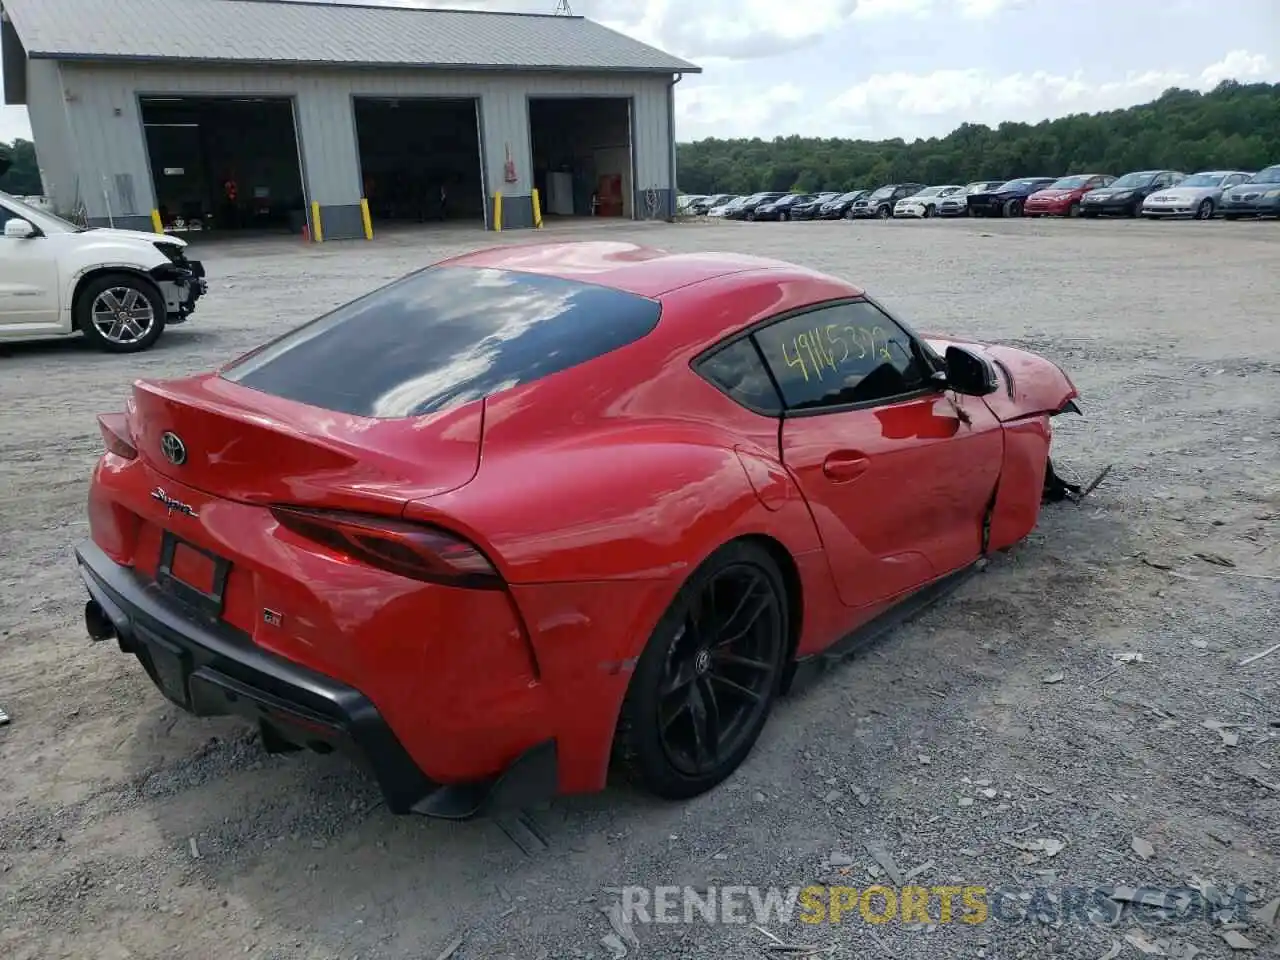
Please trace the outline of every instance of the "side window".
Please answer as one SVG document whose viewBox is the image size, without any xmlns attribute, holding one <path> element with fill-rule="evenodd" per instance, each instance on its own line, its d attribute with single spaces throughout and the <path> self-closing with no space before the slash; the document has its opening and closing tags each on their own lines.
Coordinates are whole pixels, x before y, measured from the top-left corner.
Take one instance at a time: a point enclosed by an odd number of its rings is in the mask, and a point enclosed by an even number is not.
<svg viewBox="0 0 1280 960">
<path fill-rule="evenodd" d="M 4 206 L 0 204 L 0 231 L 2 231 L 7 222 L 12 219 L 15 219 L 17 215 Z"/>
<path fill-rule="evenodd" d="M 776 416 L 782 412 L 782 403 L 756 348 L 750 338 L 743 338 L 706 358 L 696 367 L 698 373 L 721 389 L 738 403 L 756 412 Z"/>
<path fill-rule="evenodd" d="M 864 300 L 825 307 L 783 320 L 756 332 L 755 337 L 777 383 L 788 411 L 885 401 L 921 390 L 928 385 L 928 373 L 909 336 L 883 312 Z"/>
</svg>

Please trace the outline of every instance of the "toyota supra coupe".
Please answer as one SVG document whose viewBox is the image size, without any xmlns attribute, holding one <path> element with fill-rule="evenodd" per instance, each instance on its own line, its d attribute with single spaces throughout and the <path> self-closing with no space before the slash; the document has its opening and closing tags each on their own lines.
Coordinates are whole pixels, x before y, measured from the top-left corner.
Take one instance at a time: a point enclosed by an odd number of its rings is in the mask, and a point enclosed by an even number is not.
<svg viewBox="0 0 1280 960">
<path fill-rule="evenodd" d="M 90 539 L 77 547 L 88 634 L 135 656 L 162 694 L 196 716 L 236 714 L 257 724 L 266 750 L 344 750 L 369 767 L 392 811 L 457 819 L 604 787 L 611 768 L 664 799 L 687 798 L 712 788 L 741 764 L 800 666 L 829 662 L 944 593 L 1034 529 L 1042 503 L 1079 495 L 1050 465 L 1051 417 L 1075 407 L 1076 387 L 1054 363 L 1018 349 L 920 336 L 852 283 L 783 262 L 729 254 L 673 254 L 623 243 L 577 242 L 510 246 L 472 253 L 417 271 L 283 335 L 210 374 L 135 383 L 122 411 L 98 418 L 105 449 L 93 472 L 88 505 Z"/>
</svg>

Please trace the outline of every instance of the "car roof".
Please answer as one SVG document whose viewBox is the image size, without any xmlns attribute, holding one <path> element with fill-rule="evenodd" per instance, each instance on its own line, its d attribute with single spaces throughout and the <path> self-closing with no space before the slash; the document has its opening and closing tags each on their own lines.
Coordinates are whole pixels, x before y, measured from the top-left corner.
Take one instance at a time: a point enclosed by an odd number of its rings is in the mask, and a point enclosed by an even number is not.
<svg viewBox="0 0 1280 960">
<path fill-rule="evenodd" d="M 677 289 L 738 273 L 769 271 L 796 277 L 820 277 L 827 280 L 835 279 L 792 263 L 769 258 L 724 252 L 674 253 L 633 243 L 612 241 L 557 241 L 488 248 L 445 261 L 440 265 L 475 267 L 531 273 L 594 284 L 650 298 L 658 298 Z M 850 296 L 863 296 L 864 290 L 848 284 Z"/>
</svg>

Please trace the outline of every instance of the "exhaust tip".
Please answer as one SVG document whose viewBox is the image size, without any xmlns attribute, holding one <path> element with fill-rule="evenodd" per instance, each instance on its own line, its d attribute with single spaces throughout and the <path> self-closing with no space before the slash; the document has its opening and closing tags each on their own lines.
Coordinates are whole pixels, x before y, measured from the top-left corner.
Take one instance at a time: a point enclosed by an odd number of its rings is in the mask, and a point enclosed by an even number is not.
<svg viewBox="0 0 1280 960">
<path fill-rule="evenodd" d="M 86 602 L 85 611 L 85 619 L 86 629 L 91 639 L 95 641 L 104 641 L 112 639 L 118 635 L 114 624 L 98 602 L 92 599 Z"/>
</svg>

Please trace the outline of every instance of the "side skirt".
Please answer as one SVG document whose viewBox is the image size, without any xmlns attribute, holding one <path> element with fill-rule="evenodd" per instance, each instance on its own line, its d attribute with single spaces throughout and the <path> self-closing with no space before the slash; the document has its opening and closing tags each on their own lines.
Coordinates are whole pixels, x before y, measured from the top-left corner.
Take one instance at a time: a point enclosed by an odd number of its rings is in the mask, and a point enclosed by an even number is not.
<svg viewBox="0 0 1280 960">
<path fill-rule="evenodd" d="M 789 693 L 813 682 L 837 664 L 865 651 L 888 635 L 949 595 L 987 566 L 988 558 L 982 557 L 973 563 L 933 582 L 900 600 L 896 605 L 842 638 L 822 652 L 797 660 L 784 680 L 783 693 Z"/>
</svg>

